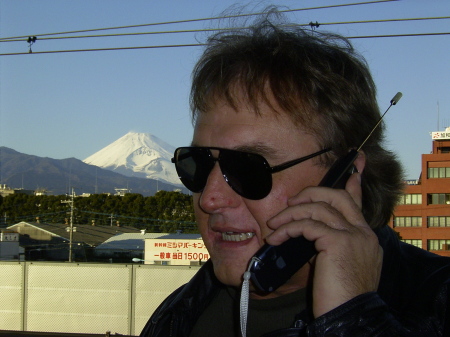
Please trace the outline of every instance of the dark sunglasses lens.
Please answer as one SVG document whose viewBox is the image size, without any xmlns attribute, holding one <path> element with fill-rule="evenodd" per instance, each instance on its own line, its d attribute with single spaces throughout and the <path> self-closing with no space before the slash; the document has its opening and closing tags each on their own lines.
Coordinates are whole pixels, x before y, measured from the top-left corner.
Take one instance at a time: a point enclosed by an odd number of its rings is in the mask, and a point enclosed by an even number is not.
<svg viewBox="0 0 450 337">
<path fill-rule="evenodd" d="M 223 173 L 226 177 L 228 184 L 240 195 L 247 199 L 258 200 L 264 198 L 270 193 L 272 186 L 272 179 L 271 174 L 268 169 L 269 165 L 263 157 L 258 155 L 249 153 L 234 151 L 221 150 L 220 157 L 220 165 Z"/>
<path fill-rule="evenodd" d="M 206 184 L 209 175 L 214 165 L 214 161 L 210 156 L 210 150 L 203 148 L 178 148 L 175 152 L 175 166 L 179 177 L 183 184 L 191 191 L 196 193 L 202 191 Z"/>
</svg>

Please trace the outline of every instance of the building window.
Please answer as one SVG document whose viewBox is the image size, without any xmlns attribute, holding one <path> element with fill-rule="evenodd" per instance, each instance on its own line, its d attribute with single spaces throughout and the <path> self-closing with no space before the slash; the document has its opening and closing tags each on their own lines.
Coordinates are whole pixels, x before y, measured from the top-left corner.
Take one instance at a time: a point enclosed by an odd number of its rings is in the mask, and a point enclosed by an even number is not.
<svg viewBox="0 0 450 337">
<path fill-rule="evenodd" d="M 450 216 L 428 216 L 427 219 L 428 227 L 450 227 Z"/>
<path fill-rule="evenodd" d="M 400 241 L 410 244 L 419 248 L 422 248 L 422 240 L 420 239 L 407 239 L 403 240 Z"/>
<path fill-rule="evenodd" d="M 436 168 L 432 167 L 434 168 L 428 168 L 428 178 L 450 178 L 450 167 L 442 167 Z"/>
<path fill-rule="evenodd" d="M 440 150 L 441 153 L 450 153 L 450 147 L 438 147 L 438 151 Z"/>
<path fill-rule="evenodd" d="M 428 240 L 428 250 L 450 250 L 450 240 L 446 240 L 445 239 L 441 240 Z"/>
<path fill-rule="evenodd" d="M 422 204 L 422 195 L 420 194 L 405 194 L 400 197 L 399 202 L 400 206 L 401 205 Z"/>
<path fill-rule="evenodd" d="M 395 217 L 394 220 L 394 227 L 421 227 L 422 225 L 422 217 Z"/>
<path fill-rule="evenodd" d="M 450 204 L 450 194 L 448 193 L 437 193 L 433 194 L 428 194 L 427 197 L 428 200 L 427 201 L 429 205 L 432 204 Z"/>
</svg>

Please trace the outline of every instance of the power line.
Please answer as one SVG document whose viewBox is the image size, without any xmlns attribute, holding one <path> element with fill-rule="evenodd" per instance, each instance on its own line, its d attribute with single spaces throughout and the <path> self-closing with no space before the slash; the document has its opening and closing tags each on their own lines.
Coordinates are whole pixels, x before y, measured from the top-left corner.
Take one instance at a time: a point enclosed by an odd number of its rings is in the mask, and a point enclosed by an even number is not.
<svg viewBox="0 0 450 337">
<path fill-rule="evenodd" d="M 148 35 L 170 34 L 187 33 L 212 32 L 215 31 L 224 31 L 238 29 L 240 28 L 212 28 L 210 29 L 203 29 L 183 30 L 163 31 L 145 32 L 127 33 L 109 34 L 87 35 L 70 36 L 56 37 L 40 37 L 39 41 L 48 40 L 76 39 L 83 38 L 92 38 L 115 37 L 135 36 Z M 387 19 L 379 20 L 373 20 L 355 21 L 319 23 L 318 24 L 323 26 L 326 25 L 336 25 L 355 24 L 378 23 L 382 23 L 397 22 L 433 20 L 450 19 L 450 15 L 445 17 L 438 17 L 416 18 Z M 0 38 L 0 42 L 23 42 L 24 39 Z M 297 24 L 294 26 L 302 27 L 306 27 L 311 25 L 311 23 L 306 24 Z"/>
<path fill-rule="evenodd" d="M 25 36 L 20 36 L 5 38 L 0 38 L 0 39 L 4 40 L 11 39 L 28 38 L 30 36 L 46 36 L 59 35 L 80 33 L 89 32 L 99 31 L 120 29 L 137 28 L 141 27 L 162 25 L 175 24 L 196 22 L 217 20 L 224 19 L 228 19 L 240 17 L 245 17 L 264 14 L 265 13 L 249 13 L 245 14 L 238 14 L 234 15 L 213 17 L 193 19 L 182 20 L 153 23 L 134 25 L 123 26 L 104 28 L 90 29 L 73 31 L 52 33 L 40 34 L 32 34 Z M 398 0 L 378 0 L 374 1 L 362 2 L 354 3 L 333 5 L 314 7 L 294 9 L 279 10 L 278 12 L 282 13 L 302 11 L 322 9 L 326 9 L 342 7 L 362 5 L 383 3 L 387 2 L 400 1 Z"/>
<path fill-rule="evenodd" d="M 429 36 L 437 36 L 450 35 L 450 32 L 440 32 L 436 33 L 420 33 L 402 34 L 382 35 L 378 35 L 358 36 L 354 36 L 346 37 L 349 39 L 356 39 L 375 38 L 381 38 L 400 37 L 410 37 Z"/>
<path fill-rule="evenodd" d="M 121 50 L 127 50 L 150 49 L 169 48 L 190 47 L 194 47 L 205 46 L 205 44 L 199 43 L 195 44 L 185 44 L 163 45 L 146 46 L 124 47 L 105 48 L 87 49 L 61 50 L 33 52 L 11 53 L 0 54 L 0 56 L 15 56 L 19 55 L 42 54 L 67 53 L 82 52 L 114 51 Z M 385 38 L 413 37 L 434 36 L 439 36 L 450 35 L 450 32 L 441 32 L 437 33 L 425 33 L 403 34 L 379 35 L 355 36 L 350 36 L 346 38 L 350 39 Z"/>
<path fill-rule="evenodd" d="M 0 54 L 0 56 L 28 55 L 31 54 L 43 54 L 62 53 L 85 52 L 107 51 L 122 50 L 126 50 L 149 49 L 167 48 L 190 47 L 195 47 L 202 46 L 205 44 L 181 44 L 177 45 L 169 45 L 147 46 L 123 47 L 106 48 L 90 49 L 65 50 L 47 51 L 27 53 L 12 53 Z"/>
<path fill-rule="evenodd" d="M 187 30 L 163 31 L 148 32 L 126 33 L 110 34 L 88 35 L 71 36 L 57 37 L 40 37 L 39 39 L 40 41 L 47 40 L 58 40 L 67 39 L 90 38 L 116 37 L 147 35 L 171 34 L 182 33 L 210 32 L 215 31 L 229 30 L 233 28 L 219 28 L 217 29 L 209 29 Z M 0 37 L 0 42 L 23 42 L 23 39 L 12 39 L 8 38 L 2 39 Z"/>
<path fill-rule="evenodd" d="M 355 24 L 376 23 L 382 23 L 395 22 L 416 21 L 429 20 L 433 20 L 450 19 L 450 16 L 446 16 L 442 17 L 436 17 L 416 18 L 410 18 L 390 19 L 374 20 L 354 21 L 339 22 L 321 23 L 318 24 L 322 25 L 334 25 L 351 24 Z"/>
<path fill-rule="evenodd" d="M 116 214 L 115 215 L 116 218 L 125 219 L 139 220 L 157 222 L 169 222 L 184 224 L 196 225 L 197 223 L 195 222 L 183 220 L 160 219 L 151 218 L 137 217 L 135 217 L 122 215 Z M 90 211 L 86 211 L 80 210 L 79 212 L 91 214 L 102 215 L 106 215 L 104 216 L 111 215 L 112 214 L 107 213 L 103 213 Z"/>
</svg>

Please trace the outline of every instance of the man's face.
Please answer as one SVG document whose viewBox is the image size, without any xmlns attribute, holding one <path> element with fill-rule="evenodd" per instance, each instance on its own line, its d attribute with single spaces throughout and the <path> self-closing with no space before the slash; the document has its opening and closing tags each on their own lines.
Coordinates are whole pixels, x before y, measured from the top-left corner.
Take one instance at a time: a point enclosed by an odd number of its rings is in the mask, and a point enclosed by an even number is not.
<svg viewBox="0 0 450 337">
<path fill-rule="evenodd" d="M 223 177 L 218 163 L 216 163 L 209 176 L 206 186 L 202 192 L 194 194 L 194 209 L 200 232 L 212 259 L 216 276 L 222 283 L 233 286 L 239 286 L 242 282 L 242 275 L 247 270 L 250 259 L 265 242 L 265 237 L 273 231 L 265 224 L 272 217 L 287 207 L 287 200 L 308 186 L 318 185 L 327 169 L 317 164 L 318 159 L 314 158 L 272 175 L 273 183 L 272 189 L 268 196 L 260 200 L 249 200 L 238 195 L 228 184 Z M 277 114 L 268 106 L 261 102 L 259 116 L 246 105 L 239 104 L 237 111 L 221 100 L 205 113 L 200 113 L 196 122 L 192 146 L 215 147 L 258 153 L 265 157 L 271 167 L 315 152 L 321 149 L 314 136 L 303 131 L 284 113 Z M 218 152 L 213 150 L 213 155 L 217 158 Z"/>
</svg>

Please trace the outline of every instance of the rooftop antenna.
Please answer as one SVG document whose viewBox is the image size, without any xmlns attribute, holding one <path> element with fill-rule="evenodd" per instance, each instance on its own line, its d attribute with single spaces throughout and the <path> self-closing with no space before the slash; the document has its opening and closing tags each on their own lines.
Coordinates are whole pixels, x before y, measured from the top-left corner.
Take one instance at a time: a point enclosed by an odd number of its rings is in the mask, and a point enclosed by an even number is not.
<svg viewBox="0 0 450 337">
<path fill-rule="evenodd" d="M 441 130 L 440 129 L 440 116 L 439 105 L 439 101 L 437 101 L 437 131 Z"/>
</svg>

